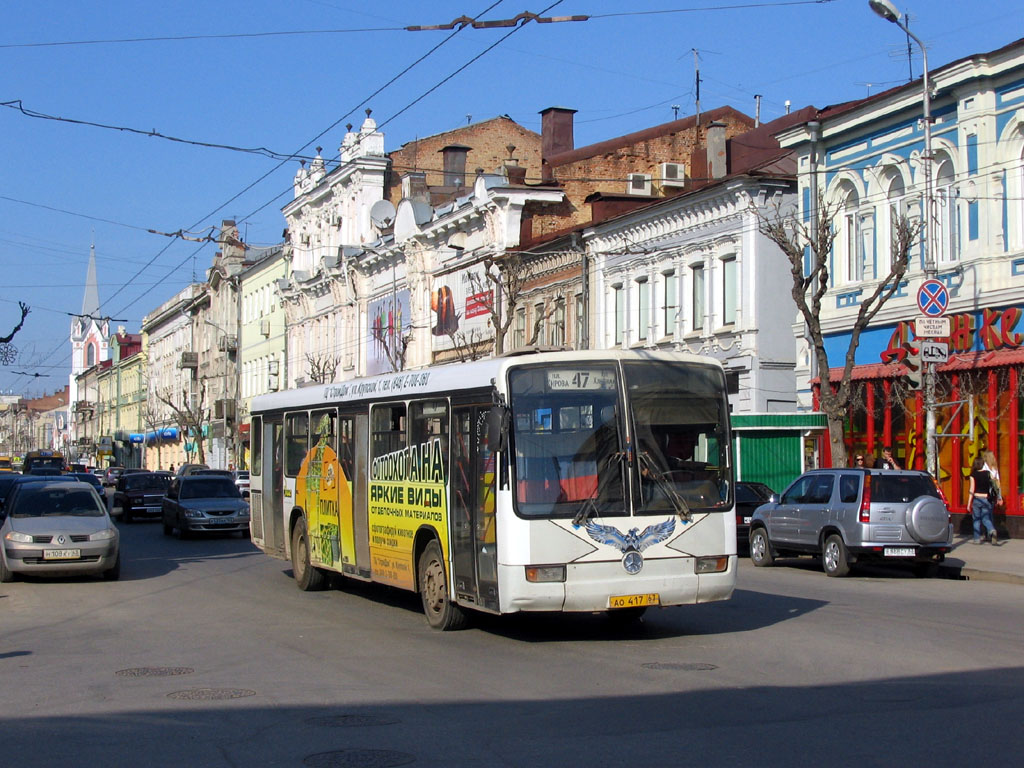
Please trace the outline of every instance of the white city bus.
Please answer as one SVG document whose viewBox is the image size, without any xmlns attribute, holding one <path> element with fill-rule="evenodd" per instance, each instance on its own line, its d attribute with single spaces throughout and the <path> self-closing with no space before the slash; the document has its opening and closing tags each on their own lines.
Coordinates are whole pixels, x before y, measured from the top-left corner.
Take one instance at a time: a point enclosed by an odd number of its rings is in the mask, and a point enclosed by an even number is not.
<svg viewBox="0 0 1024 768">
<path fill-rule="evenodd" d="M 291 561 L 296 582 L 303 591 L 322 587 L 329 572 L 419 592 L 429 624 L 441 630 L 462 627 L 468 609 L 496 614 L 524 611 L 610 612 L 614 617 L 637 617 L 648 607 L 728 600 L 735 586 L 736 548 L 731 451 L 725 376 L 718 361 L 683 353 L 617 350 L 541 353 L 438 366 L 254 397 L 251 410 L 251 529 L 253 542 L 268 555 Z"/>
</svg>

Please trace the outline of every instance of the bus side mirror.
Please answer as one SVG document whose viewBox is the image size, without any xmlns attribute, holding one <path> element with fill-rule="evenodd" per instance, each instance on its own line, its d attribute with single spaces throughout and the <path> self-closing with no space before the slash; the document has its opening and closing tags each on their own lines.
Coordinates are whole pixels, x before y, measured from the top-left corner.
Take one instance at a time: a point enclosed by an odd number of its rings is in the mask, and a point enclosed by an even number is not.
<svg viewBox="0 0 1024 768">
<path fill-rule="evenodd" d="M 487 432 L 486 439 L 486 445 L 489 451 L 494 452 L 501 450 L 503 439 L 504 429 L 507 422 L 505 409 L 499 406 L 494 406 L 488 411 L 486 423 Z"/>
</svg>

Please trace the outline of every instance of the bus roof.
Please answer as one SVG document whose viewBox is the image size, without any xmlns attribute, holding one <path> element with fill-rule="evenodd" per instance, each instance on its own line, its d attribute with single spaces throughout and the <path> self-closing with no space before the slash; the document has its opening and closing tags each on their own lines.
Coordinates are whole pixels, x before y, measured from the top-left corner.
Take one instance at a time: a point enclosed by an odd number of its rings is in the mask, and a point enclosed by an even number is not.
<svg viewBox="0 0 1024 768">
<path fill-rule="evenodd" d="M 541 364 L 555 365 L 615 360 L 628 361 L 646 360 L 668 362 L 692 362 L 722 367 L 716 359 L 683 352 L 652 350 L 624 350 L 614 349 L 539 353 L 488 358 L 471 362 L 439 365 L 326 384 L 315 385 L 257 396 L 252 399 L 251 414 L 342 403 L 350 403 L 467 391 L 489 388 L 494 381 L 502 391 L 506 372 L 510 368 Z"/>
</svg>

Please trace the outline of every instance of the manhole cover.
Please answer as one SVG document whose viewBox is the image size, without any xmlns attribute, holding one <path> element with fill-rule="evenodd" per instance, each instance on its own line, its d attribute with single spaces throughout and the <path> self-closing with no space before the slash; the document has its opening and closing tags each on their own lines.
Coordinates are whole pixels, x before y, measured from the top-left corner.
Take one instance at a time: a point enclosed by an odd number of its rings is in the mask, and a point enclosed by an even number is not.
<svg viewBox="0 0 1024 768">
<path fill-rule="evenodd" d="M 188 667 L 139 667 L 119 670 L 115 672 L 115 675 L 123 677 L 165 677 L 192 674 L 195 669 Z"/>
<path fill-rule="evenodd" d="M 168 698 L 183 700 L 204 701 L 215 701 L 242 698 L 255 695 L 255 691 L 247 689 L 229 688 L 198 688 L 180 691 L 168 694 Z"/>
<path fill-rule="evenodd" d="M 329 727 L 352 727 L 379 726 L 397 724 L 400 720 L 384 716 L 377 716 L 357 714 L 341 714 L 330 716 L 322 716 L 310 718 L 306 721 L 310 725 Z"/>
<path fill-rule="evenodd" d="M 409 754 L 395 751 L 366 749 L 350 749 L 319 753 L 307 756 L 303 761 L 303 765 L 313 768 L 390 768 L 394 766 L 403 766 L 414 762 L 415 757 Z"/>
<path fill-rule="evenodd" d="M 655 670 L 694 671 L 709 671 L 717 669 L 718 665 L 707 663 L 692 663 L 670 662 L 653 662 L 641 664 L 643 668 Z"/>
</svg>

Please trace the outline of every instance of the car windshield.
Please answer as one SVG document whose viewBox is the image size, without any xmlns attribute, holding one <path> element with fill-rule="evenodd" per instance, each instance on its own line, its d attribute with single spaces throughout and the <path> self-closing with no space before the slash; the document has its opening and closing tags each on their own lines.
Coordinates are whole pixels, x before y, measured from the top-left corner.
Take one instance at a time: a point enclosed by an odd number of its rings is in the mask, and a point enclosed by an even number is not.
<svg viewBox="0 0 1024 768">
<path fill-rule="evenodd" d="M 909 502 L 921 496 L 941 497 L 932 479 L 926 475 L 908 474 L 874 474 L 871 480 L 871 502 L 902 503 Z"/>
<path fill-rule="evenodd" d="M 15 505 L 11 511 L 11 516 L 15 518 L 25 518 L 51 516 L 103 517 L 106 513 L 94 491 L 86 487 L 77 488 L 37 486 L 30 485 L 21 489 L 15 501 Z"/>
<path fill-rule="evenodd" d="M 186 481 L 182 482 L 179 496 L 183 499 L 218 498 L 240 498 L 240 492 L 231 479 L 219 476 L 206 476 L 194 475 Z"/>
<path fill-rule="evenodd" d="M 768 486 L 758 483 L 738 483 L 736 489 L 736 501 L 739 503 L 759 503 L 769 501 L 772 491 Z"/>
<path fill-rule="evenodd" d="M 166 491 L 170 481 L 170 477 L 166 475 L 136 474 L 130 474 L 123 477 L 123 486 L 126 491 L 144 491 L 148 490 L 161 491 Z"/>
</svg>

